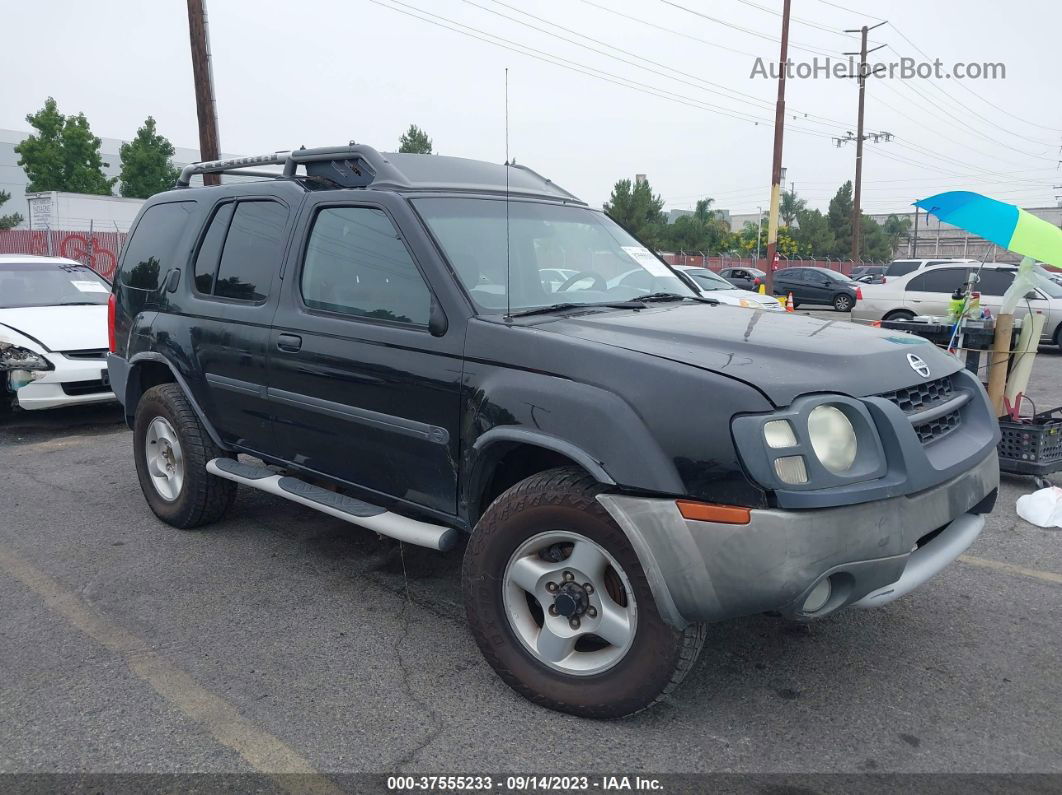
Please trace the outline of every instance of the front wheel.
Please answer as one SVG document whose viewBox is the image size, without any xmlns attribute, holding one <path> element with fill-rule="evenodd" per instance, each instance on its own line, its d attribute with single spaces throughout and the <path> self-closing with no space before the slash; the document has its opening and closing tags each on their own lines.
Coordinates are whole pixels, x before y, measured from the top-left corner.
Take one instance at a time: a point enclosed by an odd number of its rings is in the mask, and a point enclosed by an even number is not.
<svg viewBox="0 0 1062 795">
<path fill-rule="evenodd" d="M 676 630 L 661 619 L 637 554 L 622 531 L 595 498 L 602 488 L 579 469 L 561 468 L 534 475 L 511 488 L 492 504 L 473 531 L 463 562 L 463 589 L 470 628 L 486 660 L 509 686 L 536 704 L 588 718 L 620 718 L 651 706 L 678 685 L 694 663 L 704 640 L 703 624 Z"/>
<path fill-rule="evenodd" d="M 854 303 L 852 297 L 846 294 L 838 294 L 833 301 L 833 306 L 836 312 L 850 312 Z"/>
</svg>

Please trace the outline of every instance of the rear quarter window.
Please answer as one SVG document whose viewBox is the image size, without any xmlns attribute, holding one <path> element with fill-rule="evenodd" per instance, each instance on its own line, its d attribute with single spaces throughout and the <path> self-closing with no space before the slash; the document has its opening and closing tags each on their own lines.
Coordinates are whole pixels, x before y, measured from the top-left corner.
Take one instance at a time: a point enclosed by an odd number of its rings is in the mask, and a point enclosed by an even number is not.
<svg viewBox="0 0 1062 795">
<path fill-rule="evenodd" d="M 157 204 L 148 208 L 141 217 L 124 251 L 117 281 L 126 287 L 151 291 L 158 289 L 160 282 L 171 267 L 180 265 L 180 245 L 196 203 L 187 201 Z"/>
</svg>

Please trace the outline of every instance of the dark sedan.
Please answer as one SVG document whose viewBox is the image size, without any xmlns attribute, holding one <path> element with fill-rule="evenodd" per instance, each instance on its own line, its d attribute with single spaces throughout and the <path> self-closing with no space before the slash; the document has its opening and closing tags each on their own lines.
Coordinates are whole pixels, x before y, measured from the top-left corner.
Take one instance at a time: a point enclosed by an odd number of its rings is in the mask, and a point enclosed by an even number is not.
<svg viewBox="0 0 1062 795">
<path fill-rule="evenodd" d="M 843 274 L 823 268 L 801 267 L 781 269 L 774 274 L 773 294 L 784 297 L 792 293 L 795 306 L 801 303 L 819 305 L 832 305 L 836 311 L 849 312 L 862 296 L 859 284 Z"/>
<path fill-rule="evenodd" d="M 718 274 L 736 287 L 743 289 L 754 291 L 758 291 L 760 285 L 765 283 L 765 272 L 758 269 L 747 267 L 733 267 L 722 269 Z"/>
</svg>

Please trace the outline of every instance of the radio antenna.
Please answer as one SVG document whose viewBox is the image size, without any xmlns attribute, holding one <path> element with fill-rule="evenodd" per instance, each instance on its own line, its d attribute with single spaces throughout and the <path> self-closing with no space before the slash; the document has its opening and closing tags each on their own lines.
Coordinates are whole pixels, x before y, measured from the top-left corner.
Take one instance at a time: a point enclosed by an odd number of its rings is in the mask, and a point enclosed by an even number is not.
<svg viewBox="0 0 1062 795">
<path fill-rule="evenodd" d="M 509 171 L 510 167 L 509 146 L 509 117 L 508 94 L 508 66 L 504 70 L 505 140 L 505 188 L 506 254 L 506 319 L 511 321 L 511 287 L 510 254 L 509 202 Z"/>
</svg>

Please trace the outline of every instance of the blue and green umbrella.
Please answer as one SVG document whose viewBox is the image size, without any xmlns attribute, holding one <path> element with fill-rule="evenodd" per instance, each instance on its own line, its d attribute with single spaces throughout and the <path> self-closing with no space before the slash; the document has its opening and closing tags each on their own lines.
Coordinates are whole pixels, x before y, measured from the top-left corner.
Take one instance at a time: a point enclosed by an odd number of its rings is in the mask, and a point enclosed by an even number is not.
<svg viewBox="0 0 1062 795">
<path fill-rule="evenodd" d="M 1062 230 L 1019 207 L 969 191 L 950 191 L 913 202 L 916 206 L 952 225 L 966 230 L 1011 251 L 1062 268 Z"/>
</svg>

